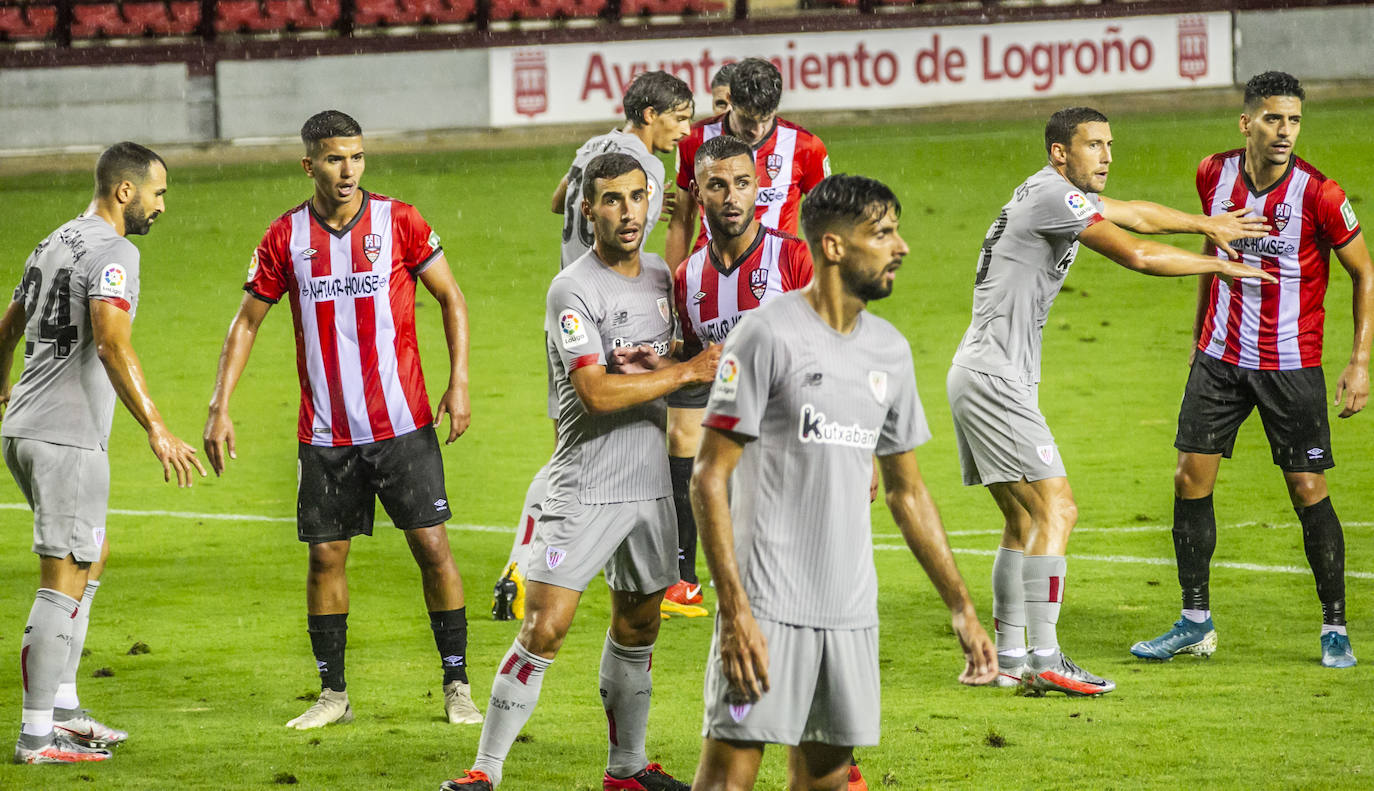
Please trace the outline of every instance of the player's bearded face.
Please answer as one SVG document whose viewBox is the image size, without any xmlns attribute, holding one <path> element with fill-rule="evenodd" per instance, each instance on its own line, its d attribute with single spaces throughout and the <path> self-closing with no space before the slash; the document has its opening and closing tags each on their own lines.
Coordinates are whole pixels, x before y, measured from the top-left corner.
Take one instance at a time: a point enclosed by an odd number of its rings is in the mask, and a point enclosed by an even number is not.
<svg viewBox="0 0 1374 791">
<path fill-rule="evenodd" d="M 696 172 L 698 198 L 711 231 L 713 238 L 735 238 L 743 234 L 750 228 L 755 216 L 754 209 L 758 188 L 753 157 L 741 155 L 724 160 L 703 160 Z"/>
<path fill-rule="evenodd" d="M 1075 186 L 1086 192 L 1099 193 L 1105 188 L 1110 164 L 1112 160 L 1111 150 L 1112 140 L 1109 124 L 1102 122 L 1082 123 L 1077 127 L 1068 147 L 1064 149 L 1065 164 L 1064 175 Z"/>
<path fill-rule="evenodd" d="M 124 206 L 123 213 L 125 235 L 146 235 L 156 218 L 165 210 L 163 196 L 167 189 L 165 168 L 155 161 L 150 166 L 148 177 L 137 187 L 133 198 Z"/>
<path fill-rule="evenodd" d="M 866 302 L 885 298 L 893 292 L 895 275 L 909 249 L 898 233 L 898 216 L 894 207 L 888 206 L 882 215 L 874 219 L 867 219 L 853 226 L 845 236 L 845 254 L 840 269 L 841 277 L 850 293 Z"/>
<path fill-rule="evenodd" d="M 591 202 L 583 201 L 583 211 L 592 223 L 598 249 L 626 253 L 639 250 L 648 210 L 648 196 L 646 176 L 642 170 L 636 169 L 611 179 L 596 179 L 596 192 Z"/>
<path fill-rule="evenodd" d="M 1274 165 L 1282 166 L 1288 164 L 1300 129 L 1301 115 L 1301 99 L 1289 96 L 1273 96 L 1265 99 L 1253 112 L 1241 116 L 1241 130 L 1247 138 L 1247 156 Z"/>
</svg>

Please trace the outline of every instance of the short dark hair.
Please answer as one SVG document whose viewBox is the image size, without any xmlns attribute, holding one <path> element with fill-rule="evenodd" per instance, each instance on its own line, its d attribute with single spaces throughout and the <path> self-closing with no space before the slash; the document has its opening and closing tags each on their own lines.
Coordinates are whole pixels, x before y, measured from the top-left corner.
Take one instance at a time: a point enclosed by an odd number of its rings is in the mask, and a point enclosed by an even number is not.
<svg viewBox="0 0 1374 791">
<path fill-rule="evenodd" d="M 782 81 L 780 72 L 770 61 L 752 57 L 739 62 L 730 78 L 731 105 L 751 116 L 762 117 L 776 112 L 781 100 Z"/>
<path fill-rule="evenodd" d="M 734 62 L 730 62 L 722 65 L 715 73 L 710 84 L 711 90 L 723 86 L 728 87 L 733 76 L 737 69 L 738 64 Z"/>
<path fill-rule="evenodd" d="M 98 195 L 105 196 L 113 192 L 118 185 L 125 181 L 141 185 L 148 176 L 152 163 L 157 162 L 166 168 L 166 163 L 159 155 L 146 147 L 130 141 L 123 141 L 110 146 L 99 156 L 95 171 L 95 188 Z"/>
<path fill-rule="evenodd" d="M 1077 128 L 1082 124 L 1098 122 L 1107 123 L 1109 119 L 1104 114 L 1092 108 L 1086 107 L 1072 107 L 1062 109 L 1052 114 L 1046 125 L 1044 133 L 1045 149 L 1048 155 L 1053 144 L 1057 143 L 1067 147 L 1070 143 Z"/>
<path fill-rule="evenodd" d="M 623 106 L 627 120 L 641 126 L 646 123 L 642 113 L 651 106 L 659 115 L 685 104 L 693 104 L 693 95 L 691 89 L 684 81 L 677 77 L 660 70 L 640 74 L 632 81 L 623 98 Z"/>
<path fill-rule="evenodd" d="M 1265 100 L 1273 96 L 1288 96 L 1297 98 L 1301 101 L 1305 99 L 1305 92 L 1298 79 L 1290 74 L 1279 71 L 1268 71 L 1252 77 L 1245 85 L 1244 98 L 1245 109 L 1253 110 Z"/>
<path fill-rule="evenodd" d="M 822 234 L 838 223 L 853 225 L 863 221 L 877 222 L 891 209 L 900 217 L 902 204 L 889 187 L 879 181 L 859 175 L 835 174 L 824 179 L 806 195 L 801 207 L 801 222 L 807 242 L 815 243 Z"/>
<path fill-rule="evenodd" d="M 635 158 L 628 154 L 617 152 L 600 154 L 592 159 L 584 171 L 582 187 L 582 196 L 584 200 L 592 202 L 597 193 L 596 181 L 601 180 L 607 180 L 616 178 L 636 170 L 643 172 L 643 168 Z"/>
<path fill-rule="evenodd" d="M 706 141 L 698 148 L 694 158 L 694 167 L 707 159 L 718 161 L 733 158 L 739 156 L 748 156 L 753 163 L 753 149 L 741 139 L 728 135 L 719 135 Z"/>
<path fill-rule="evenodd" d="M 336 110 L 324 110 L 310 117 L 302 126 L 300 136 L 308 152 L 314 151 L 320 142 L 325 139 L 339 137 L 358 137 L 362 135 L 362 128 L 355 119 L 343 112 Z"/>
</svg>

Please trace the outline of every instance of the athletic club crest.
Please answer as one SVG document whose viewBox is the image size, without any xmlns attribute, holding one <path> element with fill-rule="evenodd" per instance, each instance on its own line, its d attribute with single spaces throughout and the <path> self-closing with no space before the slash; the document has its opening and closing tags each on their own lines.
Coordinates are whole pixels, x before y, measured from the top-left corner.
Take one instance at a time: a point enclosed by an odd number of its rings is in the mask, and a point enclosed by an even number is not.
<svg viewBox="0 0 1374 791">
<path fill-rule="evenodd" d="M 1048 465 L 1052 463 L 1054 456 L 1054 445 L 1043 445 L 1041 446 L 1036 446 L 1037 454 L 1044 464 Z"/>
<path fill-rule="evenodd" d="M 770 179 L 776 179 L 783 167 L 783 156 L 776 154 L 769 154 L 766 159 L 765 169 Z"/>
<path fill-rule="evenodd" d="M 752 708 L 752 704 L 748 703 L 729 703 L 729 713 L 734 722 L 739 723 L 746 717 Z"/>
<path fill-rule="evenodd" d="M 1273 219 L 1273 223 L 1276 229 L 1281 232 L 1284 230 L 1291 216 L 1291 206 L 1286 203 L 1280 203 L 1274 207 Z"/>
<path fill-rule="evenodd" d="M 888 379 L 886 371 L 869 371 L 868 381 L 871 391 L 877 401 L 881 404 L 886 401 Z"/>
<path fill-rule="evenodd" d="M 666 323 L 671 324 L 671 311 L 668 299 L 664 297 L 659 297 L 657 300 L 657 305 L 661 316 Z"/>
<path fill-rule="evenodd" d="M 749 285 L 751 292 L 756 300 L 761 300 L 766 292 L 767 288 L 769 270 L 766 268 L 759 268 L 751 272 L 749 278 Z"/>
<path fill-rule="evenodd" d="M 562 561 L 567 554 L 564 550 L 552 547 L 548 547 L 546 551 L 546 562 L 549 569 L 554 570 Z"/>
<path fill-rule="evenodd" d="M 548 110 L 547 82 L 547 66 L 545 53 L 541 48 L 516 52 L 513 60 L 514 108 L 517 114 L 525 115 L 531 118 Z"/>
<path fill-rule="evenodd" d="M 1208 74 L 1208 30 L 1206 18 L 1199 16 L 1184 16 L 1179 18 L 1178 27 L 1179 76 L 1186 79 L 1196 80 Z"/>
<path fill-rule="evenodd" d="M 366 234 L 363 240 L 363 248 L 364 254 L 370 263 L 375 263 L 380 253 L 382 240 L 380 234 Z"/>
</svg>

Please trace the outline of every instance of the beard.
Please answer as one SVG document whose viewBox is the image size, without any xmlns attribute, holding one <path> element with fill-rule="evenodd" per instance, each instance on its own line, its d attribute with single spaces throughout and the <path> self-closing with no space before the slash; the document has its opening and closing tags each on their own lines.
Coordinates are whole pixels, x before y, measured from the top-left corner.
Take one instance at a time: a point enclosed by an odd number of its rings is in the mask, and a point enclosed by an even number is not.
<svg viewBox="0 0 1374 791">
<path fill-rule="evenodd" d="M 157 212 L 150 214 L 144 212 L 141 198 L 137 198 L 132 202 L 125 206 L 123 214 L 125 230 L 125 235 L 147 235 L 153 221 L 157 217 Z"/>
<path fill-rule="evenodd" d="M 841 278 L 850 292 L 865 302 L 869 302 L 882 299 L 891 295 L 895 283 L 884 282 L 886 267 L 875 276 L 868 278 L 857 272 L 841 270 Z"/>
</svg>

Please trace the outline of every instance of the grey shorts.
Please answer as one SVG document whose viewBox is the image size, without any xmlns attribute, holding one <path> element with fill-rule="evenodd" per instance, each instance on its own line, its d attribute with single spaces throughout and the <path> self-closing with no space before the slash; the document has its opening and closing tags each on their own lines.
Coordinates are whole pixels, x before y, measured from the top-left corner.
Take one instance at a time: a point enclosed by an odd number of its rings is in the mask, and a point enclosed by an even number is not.
<svg viewBox="0 0 1374 791">
<path fill-rule="evenodd" d="M 794 745 L 807 741 L 849 747 L 878 745 L 880 732 L 880 692 L 877 627 L 855 630 L 831 630 L 794 626 L 759 619 L 758 625 L 767 642 L 770 690 L 752 705 L 737 703 L 725 677 L 719 651 L 719 620 L 712 639 L 704 688 L 705 706 L 703 736 L 716 739 Z"/>
<path fill-rule="evenodd" d="M 605 504 L 584 504 L 551 498 L 544 502 L 529 552 L 527 579 L 583 592 L 598 572 L 604 569 L 608 586 L 613 590 L 646 593 L 662 591 L 678 581 L 676 516 L 671 496 L 652 500 Z"/>
<path fill-rule="evenodd" d="M 1022 480 L 1033 481 L 1066 476 L 1065 468 L 1052 434 L 1038 406 L 1038 385 L 1027 385 L 954 365 L 947 374 L 947 393 L 952 412 L 964 485 L 985 485 Z"/>
<path fill-rule="evenodd" d="M 70 554 L 78 563 L 98 562 L 106 535 L 106 516 L 110 485 L 107 451 L 79 448 L 30 439 L 6 437 L 3 441 L 4 459 L 17 484 L 34 513 L 34 539 L 32 551 L 40 556 L 61 558 Z"/>
</svg>

